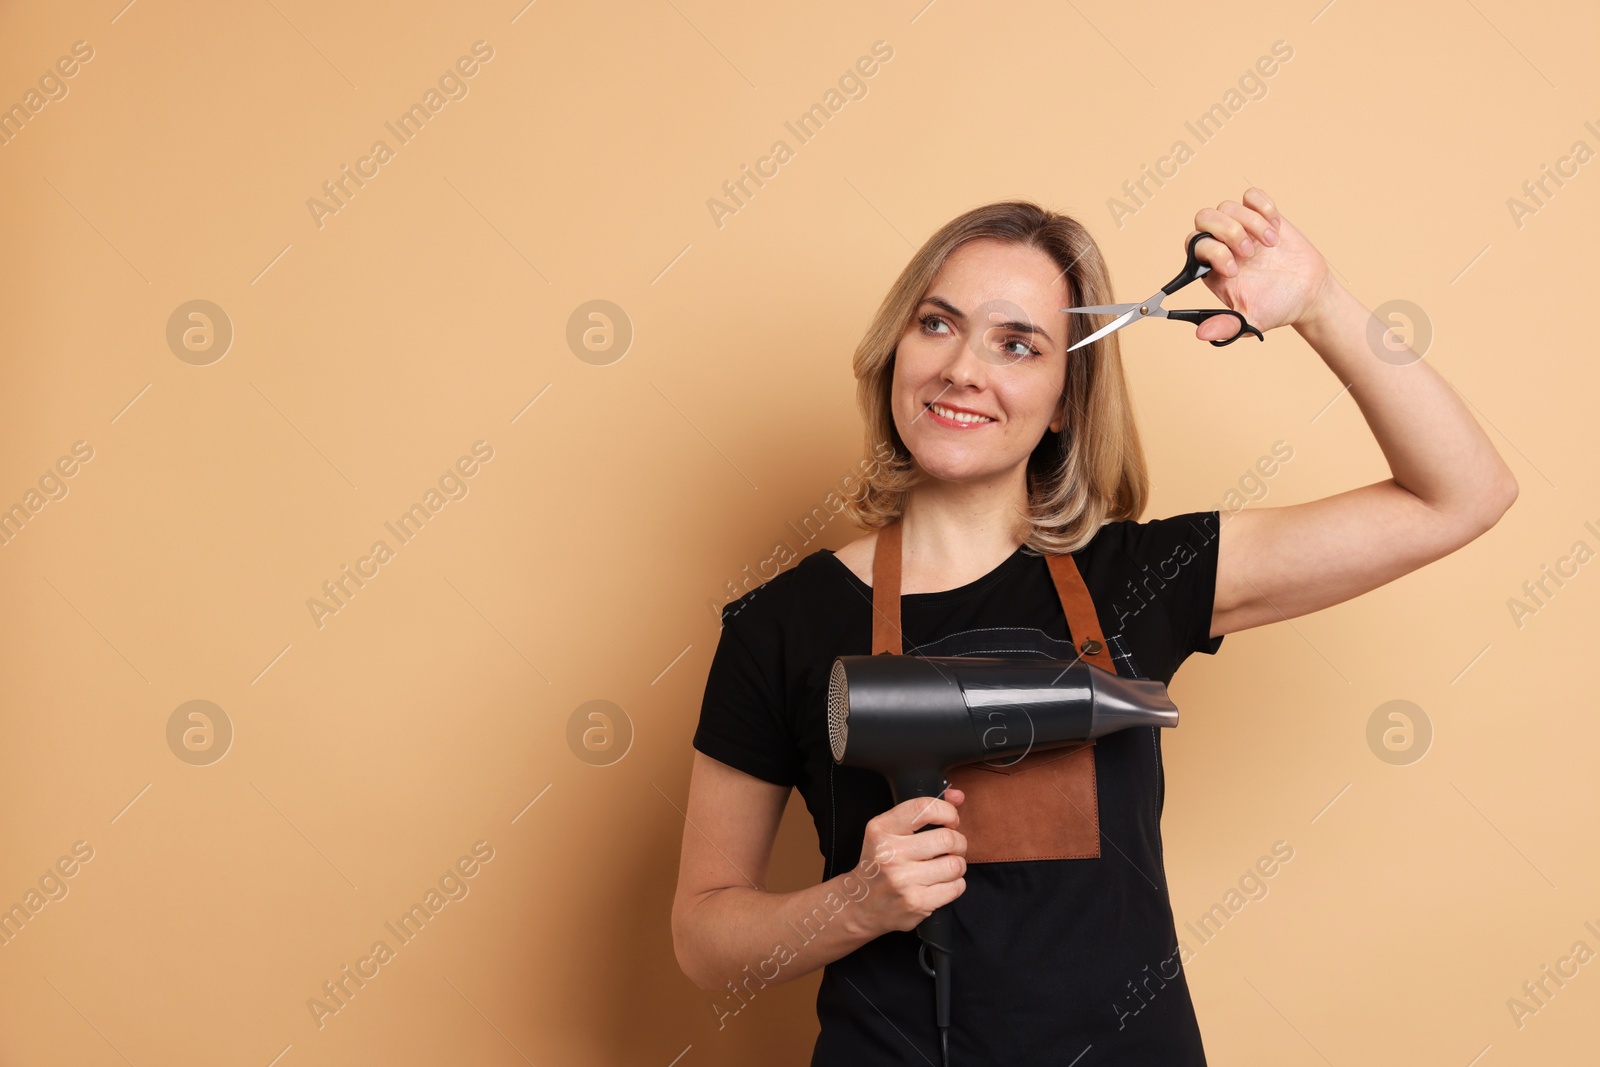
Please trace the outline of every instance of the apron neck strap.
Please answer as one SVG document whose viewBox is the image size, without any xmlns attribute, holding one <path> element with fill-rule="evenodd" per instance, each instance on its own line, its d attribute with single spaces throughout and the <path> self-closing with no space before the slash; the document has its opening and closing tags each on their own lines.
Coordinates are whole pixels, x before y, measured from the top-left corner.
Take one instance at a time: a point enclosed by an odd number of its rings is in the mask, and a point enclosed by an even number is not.
<svg viewBox="0 0 1600 1067">
<path fill-rule="evenodd" d="M 900 592 L 902 580 L 901 525 L 899 519 L 880 529 L 876 539 L 873 562 L 873 629 L 872 654 L 901 654 L 903 650 L 903 637 L 900 625 Z"/>
<path fill-rule="evenodd" d="M 873 609 L 872 654 L 903 654 L 903 639 L 901 627 L 900 594 L 902 579 L 901 523 L 898 519 L 878 531 L 873 560 Z M 1053 582 L 1067 620 L 1069 633 L 1081 658 L 1114 674 L 1117 670 L 1106 644 L 1091 595 L 1071 554 L 1057 554 L 1046 557 Z"/>
</svg>

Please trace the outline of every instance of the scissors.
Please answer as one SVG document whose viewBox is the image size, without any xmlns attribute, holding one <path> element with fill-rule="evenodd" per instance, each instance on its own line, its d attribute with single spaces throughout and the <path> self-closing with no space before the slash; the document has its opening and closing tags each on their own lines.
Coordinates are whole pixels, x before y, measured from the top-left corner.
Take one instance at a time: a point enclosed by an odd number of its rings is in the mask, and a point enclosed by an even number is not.
<svg viewBox="0 0 1600 1067">
<path fill-rule="evenodd" d="M 1225 308 L 1190 310 L 1169 310 L 1161 306 L 1165 297 L 1207 275 L 1212 268 L 1197 258 L 1194 248 L 1200 239 L 1214 236 L 1208 232 L 1198 232 L 1190 239 L 1187 246 L 1187 261 L 1181 272 L 1148 299 L 1140 303 L 1099 305 L 1059 309 L 1064 312 L 1118 316 L 1113 321 L 1070 347 L 1071 351 L 1089 344 L 1140 319 L 1158 317 L 1199 324 L 1217 315 L 1230 315 L 1238 320 L 1241 328 L 1228 339 L 1209 341 L 1214 346 L 1224 346 L 1248 333 L 1264 341 L 1263 334 L 1236 311 Z"/>
</svg>

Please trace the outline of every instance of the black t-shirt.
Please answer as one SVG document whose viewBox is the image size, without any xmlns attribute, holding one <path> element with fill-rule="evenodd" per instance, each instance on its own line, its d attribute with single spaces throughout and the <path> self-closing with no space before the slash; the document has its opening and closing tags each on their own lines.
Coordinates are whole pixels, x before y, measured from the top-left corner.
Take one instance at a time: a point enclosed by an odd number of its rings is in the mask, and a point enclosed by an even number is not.
<svg viewBox="0 0 1600 1067">
<path fill-rule="evenodd" d="M 949 1049 L 952 1066 L 1159 1063 L 1167 1067 L 1205 1063 L 1201 1037 L 1181 964 L 1162 857 L 1160 823 L 1164 794 L 1159 727 L 1136 727 L 1101 737 L 1094 746 L 1102 855 L 1094 858 L 968 864 L 965 892 L 955 901 Z M 826 725 L 827 682 L 834 657 L 871 653 L 872 588 L 824 548 L 723 608 L 723 627 L 708 677 L 694 748 L 763 780 L 800 789 L 816 828 L 826 881 L 860 862 L 866 821 L 893 806 L 888 782 L 876 772 L 833 764 Z M 1074 558 L 1093 599 L 1118 674 L 1168 681 L 1190 652 L 1216 653 L 1223 639 L 1210 637 L 1220 515 L 1211 510 L 1148 521 L 1107 522 Z M 932 980 L 920 968 L 915 930 L 885 933 L 825 967 L 816 1001 L 820 1028 L 812 1066 L 939 1063 Z M 990 573 L 957 589 L 901 596 L 904 655 L 980 655 L 1076 658 L 1045 557 L 1021 547 Z M 804 953 L 803 929 L 788 943 L 791 952 Z"/>
</svg>

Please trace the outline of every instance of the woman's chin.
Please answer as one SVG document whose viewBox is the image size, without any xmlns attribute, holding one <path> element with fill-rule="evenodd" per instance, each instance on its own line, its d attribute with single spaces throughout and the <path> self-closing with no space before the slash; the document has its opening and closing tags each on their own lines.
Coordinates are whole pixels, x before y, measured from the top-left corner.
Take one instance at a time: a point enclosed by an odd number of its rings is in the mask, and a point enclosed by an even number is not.
<svg viewBox="0 0 1600 1067">
<path fill-rule="evenodd" d="M 917 464 L 930 478 L 947 482 L 974 482 L 991 480 L 1001 473 L 991 462 L 986 462 L 984 457 L 977 457 L 962 451 L 947 453 L 941 451 L 931 455 L 916 454 Z"/>
</svg>

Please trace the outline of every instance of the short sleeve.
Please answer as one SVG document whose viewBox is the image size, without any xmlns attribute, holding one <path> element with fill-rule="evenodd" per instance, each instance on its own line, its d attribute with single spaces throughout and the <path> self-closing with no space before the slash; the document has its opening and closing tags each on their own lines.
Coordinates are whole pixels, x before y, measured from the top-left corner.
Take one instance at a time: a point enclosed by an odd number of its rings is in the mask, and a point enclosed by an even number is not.
<svg viewBox="0 0 1600 1067">
<path fill-rule="evenodd" d="M 699 722 L 692 743 L 694 748 L 719 761 L 776 785 L 795 786 L 800 780 L 800 751 L 785 723 L 782 634 L 776 626 L 757 626 L 748 622 L 750 612 L 729 613 L 725 607 L 723 627 L 706 682 Z"/>
<path fill-rule="evenodd" d="M 1193 652 L 1216 654 L 1225 636 L 1210 637 L 1215 592 L 1221 513 L 1212 509 L 1132 524 L 1128 527 L 1123 547 L 1133 565 L 1136 587 L 1150 590 L 1166 616 L 1180 657 Z"/>
</svg>

